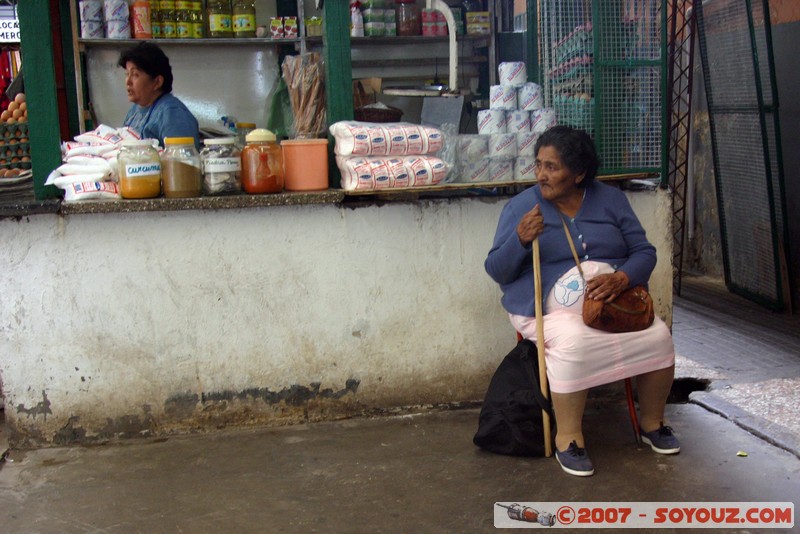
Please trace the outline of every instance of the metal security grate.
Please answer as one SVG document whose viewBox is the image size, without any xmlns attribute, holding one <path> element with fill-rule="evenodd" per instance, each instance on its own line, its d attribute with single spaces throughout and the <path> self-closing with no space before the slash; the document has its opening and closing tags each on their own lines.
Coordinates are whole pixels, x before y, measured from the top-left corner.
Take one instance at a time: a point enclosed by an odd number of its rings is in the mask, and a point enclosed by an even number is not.
<svg viewBox="0 0 800 534">
<path fill-rule="evenodd" d="M 720 0 L 696 4 L 699 39 L 710 119 L 726 284 L 734 291 L 778 310 L 784 306 L 788 286 L 784 269 L 787 246 L 783 179 L 772 54 L 769 44 L 769 14 L 764 1 Z"/>
<path fill-rule="evenodd" d="M 603 172 L 662 172 L 664 156 L 663 143 L 665 136 L 663 86 L 665 71 L 663 26 L 664 0 L 546 0 L 541 3 L 539 25 L 542 82 L 546 104 L 556 110 L 559 123 L 587 130 L 595 138 L 602 160 Z"/>
</svg>

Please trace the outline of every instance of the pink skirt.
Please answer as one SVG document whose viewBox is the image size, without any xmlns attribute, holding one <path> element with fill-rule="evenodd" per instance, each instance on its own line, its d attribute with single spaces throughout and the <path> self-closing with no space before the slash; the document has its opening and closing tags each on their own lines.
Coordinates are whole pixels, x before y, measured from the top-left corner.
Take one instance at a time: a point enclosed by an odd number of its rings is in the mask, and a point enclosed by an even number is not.
<svg viewBox="0 0 800 534">
<path fill-rule="evenodd" d="M 674 346 L 668 326 L 657 316 L 652 326 L 643 331 L 624 333 L 610 333 L 588 327 L 583 323 L 582 314 L 584 283 L 575 266 L 559 279 L 545 300 L 544 333 L 546 366 L 551 391 L 558 393 L 571 393 L 645 373 L 674 366 Z M 536 341 L 536 318 L 509 314 L 512 325 L 524 338 Z M 613 272 L 611 265 L 589 261 L 581 264 L 586 279 L 590 279 L 596 275 Z"/>
</svg>

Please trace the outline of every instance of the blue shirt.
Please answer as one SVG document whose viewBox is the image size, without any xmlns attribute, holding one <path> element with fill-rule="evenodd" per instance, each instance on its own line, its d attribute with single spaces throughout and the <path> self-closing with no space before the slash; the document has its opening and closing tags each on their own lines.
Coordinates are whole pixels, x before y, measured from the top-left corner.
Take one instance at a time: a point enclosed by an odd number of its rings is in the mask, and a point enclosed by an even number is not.
<svg viewBox="0 0 800 534">
<path fill-rule="evenodd" d="M 186 106 L 176 97 L 169 93 L 164 93 L 154 103 L 147 107 L 143 107 L 135 104 L 129 110 L 122 125 L 128 126 L 138 132 L 143 139 L 147 138 L 157 139 L 163 147 L 165 137 L 193 137 L 195 141 L 195 146 L 199 147 L 199 129 L 198 122 Z"/>
<path fill-rule="evenodd" d="M 562 219 L 566 221 L 581 261 L 591 260 L 606 263 L 628 275 L 630 286 L 646 285 L 656 263 L 656 248 L 647 241 L 645 232 L 623 192 L 615 187 L 594 180 L 589 183 L 580 209 L 573 219 L 564 215 L 551 203 L 542 198 L 538 185 L 530 188 L 512 198 L 506 205 L 501 213 L 493 245 L 485 261 L 485 270 L 500 285 L 503 292 L 502 305 L 510 313 L 531 317 L 535 315 L 535 298 L 532 259 L 532 245 L 522 246 L 516 228 L 523 215 L 539 204 L 544 220 L 545 230 L 539 235 L 543 300 L 547 296 L 557 280 L 575 264 L 562 224 Z"/>
</svg>

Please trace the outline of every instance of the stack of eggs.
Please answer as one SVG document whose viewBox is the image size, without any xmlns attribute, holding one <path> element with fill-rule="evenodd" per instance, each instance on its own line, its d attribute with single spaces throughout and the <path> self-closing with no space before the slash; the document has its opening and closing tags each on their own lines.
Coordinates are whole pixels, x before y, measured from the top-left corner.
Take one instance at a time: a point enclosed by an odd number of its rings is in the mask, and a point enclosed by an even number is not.
<svg viewBox="0 0 800 534">
<path fill-rule="evenodd" d="M 478 135 L 460 135 L 458 141 L 457 161 L 461 182 L 487 182 L 527 181 L 535 179 L 534 164 L 534 145 L 540 134 L 556 123 L 555 110 L 544 107 L 542 88 L 537 84 L 528 82 L 525 64 L 521 62 L 508 62 L 499 64 L 499 85 L 490 86 L 490 109 L 478 111 Z"/>
<path fill-rule="evenodd" d="M 30 169 L 31 165 L 29 146 L 27 116 L 27 105 L 24 93 L 18 93 L 13 101 L 9 103 L 8 108 L 0 113 L 0 171 L 3 176 L 13 176 L 17 174 L 23 169 Z"/>
</svg>

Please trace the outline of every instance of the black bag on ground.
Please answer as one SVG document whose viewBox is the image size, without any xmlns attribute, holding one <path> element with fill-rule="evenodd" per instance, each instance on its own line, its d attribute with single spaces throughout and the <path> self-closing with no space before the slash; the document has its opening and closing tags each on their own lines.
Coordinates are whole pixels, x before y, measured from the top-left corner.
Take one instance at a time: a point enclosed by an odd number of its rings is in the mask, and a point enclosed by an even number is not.
<svg viewBox="0 0 800 534">
<path fill-rule="evenodd" d="M 488 451 L 500 454 L 530 456 L 544 456 L 544 433 L 542 409 L 546 409 L 550 417 L 551 425 L 555 420 L 552 415 L 550 403 L 541 393 L 539 382 L 538 358 L 536 345 L 529 340 L 522 340 L 502 361 L 492 378 L 487 391 L 479 417 L 478 430 L 473 439 L 475 445 Z"/>
</svg>

